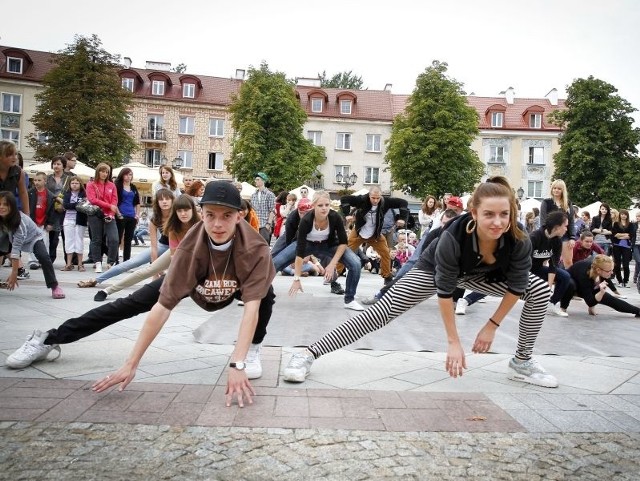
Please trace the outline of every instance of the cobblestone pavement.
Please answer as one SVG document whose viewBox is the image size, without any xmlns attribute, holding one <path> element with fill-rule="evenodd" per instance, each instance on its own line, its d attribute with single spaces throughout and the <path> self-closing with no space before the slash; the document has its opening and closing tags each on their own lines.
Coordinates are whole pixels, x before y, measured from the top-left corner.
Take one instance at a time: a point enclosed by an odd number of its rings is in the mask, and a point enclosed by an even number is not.
<svg viewBox="0 0 640 481">
<path fill-rule="evenodd" d="M 637 480 L 640 476 L 640 435 L 617 433 L 553 434 L 453 433 L 413 432 L 399 433 L 312 429 L 183 427 L 113 424 L 0 422 L 0 479 L 23 480 L 45 479 L 56 480 L 116 479 L 129 480 L 146 479 L 179 480 L 194 479 L 243 480 L 293 480 L 306 479 L 347 480 L 385 479 L 491 480 Z"/>
</svg>

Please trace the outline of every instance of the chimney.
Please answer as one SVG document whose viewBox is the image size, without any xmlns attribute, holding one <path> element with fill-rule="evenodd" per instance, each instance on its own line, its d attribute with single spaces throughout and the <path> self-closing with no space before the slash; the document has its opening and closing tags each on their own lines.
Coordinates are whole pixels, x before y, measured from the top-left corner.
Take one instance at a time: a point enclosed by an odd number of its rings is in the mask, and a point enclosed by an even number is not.
<svg viewBox="0 0 640 481">
<path fill-rule="evenodd" d="M 386 91 L 391 92 L 392 90 L 392 85 L 391 83 L 387 83 L 386 85 L 385 83 L 384 91 Z"/>
<path fill-rule="evenodd" d="M 245 78 L 245 70 L 243 69 L 236 69 L 235 74 L 235 79 L 238 80 L 244 80 Z"/>
<path fill-rule="evenodd" d="M 125 68 L 130 68 L 132 64 L 132 61 L 130 57 L 124 57 L 123 60 Z"/>
<path fill-rule="evenodd" d="M 558 92 L 556 88 L 552 88 L 545 96 L 550 103 L 551 105 L 556 106 L 558 105 Z"/>
<path fill-rule="evenodd" d="M 171 69 L 171 63 L 167 62 L 147 61 L 146 61 L 145 65 L 145 69 L 152 70 L 166 71 L 170 71 Z"/>
<path fill-rule="evenodd" d="M 515 99 L 515 89 L 514 91 L 513 87 L 510 87 L 503 93 L 505 94 L 505 98 L 508 104 L 513 104 Z"/>
<path fill-rule="evenodd" d="M 297 86 L 303 86 L 320 88 L 321 86 L 321 80 L 318 78 L 311 78 L 299 77 L 296 82 Z"/>
</svg>

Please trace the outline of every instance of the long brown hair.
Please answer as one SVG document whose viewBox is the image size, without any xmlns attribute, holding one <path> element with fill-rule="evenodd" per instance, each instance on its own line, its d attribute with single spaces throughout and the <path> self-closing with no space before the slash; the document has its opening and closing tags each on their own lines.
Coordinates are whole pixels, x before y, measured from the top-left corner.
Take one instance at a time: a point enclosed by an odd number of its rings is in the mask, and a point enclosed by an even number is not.
<svg viewBox="0 0 640 481">
<path fill-rule="evenodd" d="M 158 190 L 156 194 L 153 198 L 152 215 L 151 223 L 158 228 L 162 228 L 165 221 L 164 216 L 164 212 L 159 206 L 159 200 L 166 199 L 172 199 L 172 205 L 175 198 L 174 193 L 167 189 L 163 188 Z"/>
<path fill-rule="evenodd" d="M 182 194 L 174 202 L 171 208 L 171 212 L 163 227 L 163 234 L 168 236 L 172 234 L 180 240 L 192 226 L 196 224 L 200 219 L 194 202 L 191 196 L 187 194 Z M 187 223 L 183 223 L 178 216 L 177 211 L 182 209 L 191 210 L 192 214 L 191 218 Z"/>
<path fill-rule="evenodd" d="M 161 165 L 159 168 L 159 172 L 160 176 L 159 183 L 163 186 L 170 189 L 171 191 L 175 191 L 177 188 L 177 183 L 174 171 L 170 166 L 166 165 Z M 171 175 L 170 179 L 166 185 L 162 175 L 162 170 L 167 170 Z"/>
<path fill-rule="evenodd" d="M 470 208 L 477 208 L 480 204 L 482 199 L 492 197 L 503 197 L 508 199 L 510 207 L 509 224 L 509 233 L 515 240 L 524 240 L 528 235 L 518 227 L 518 209 L 515 194 L 507 179 L 502 176 L 495 176 L 487 179 L 486 182 L 479 184 L 474 191 L 469 201 Z"/>
<path fill-rule="evenodd" d="M 421 208 L 423 213 L 427 215 L 433 215 L 434 213 L 438 208 L 438 202 L 436 198 L 432 195 L 427 195 L 424 200 Z M 434 202 L 433 208 L 428 207 L 428 202 L 431 198 L 435 201 Z"/>
</svg>

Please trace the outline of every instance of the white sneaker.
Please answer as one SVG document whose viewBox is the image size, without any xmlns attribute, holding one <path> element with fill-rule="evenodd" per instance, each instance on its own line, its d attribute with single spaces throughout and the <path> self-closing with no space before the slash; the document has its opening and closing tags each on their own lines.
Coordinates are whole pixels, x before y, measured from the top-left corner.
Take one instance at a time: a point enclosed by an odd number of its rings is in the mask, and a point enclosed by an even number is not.
<svg viewBox="0 0 640 481">
<path fill-rule="evenodd" d="M 457 315 L 465 315 L 466 313 L 466 308 L 467 308 L 469 304 L 468 303 L 464 298 L 460 298 L 457 302 L 456 304 L 455 313 Z"/>
<path fill-rule="evenodd" d="M 560 317 L 569 317 L 567 312 L 561 308 L 558 304 L 550 304 L 550 308 L 552 312 L 556 315 Z"/>
<path fill-rule="evenodd" d="M 245 305 L 243 301 L 242 300 L 238 300 L 240 301 L 237 301 L 237 305 L 239 306 L 243 306 Z"/>
<path fill-rule="evenodd" d="M 11 368 L 18 369 L 24 368 L 37 361 L 44 360 L 52 350 L 58 350 L 58 355 L 50 361 L 52 361 L 61 356 L 61 348 L 57 345 L 45 345 L 44 342 L 48 336 L 48 332 L 43 333 L 36 329 L 27 339 L 25 343 L 17 350 L 6 359 L 6 366 Z"/>
<path fill-rule="evenodd" d="M 508 372 L 508 378 L 514 380 L 532 384 L 544 387 L 554 388 L 558 386 L 558 382 L 556 378 L 547 372 L 536 360 L 532 359 L 525 361 L 517 361 L 513 357 L 509 363 Z"/>
<path fill-rule="evenodd" d="M 283 377 L 284 380 L 290 382 L 303 382 L 310 373 L 310 369 L 315 359 L 312 353 L 306 349 L 303 351 L 294 353 L 284 370 Z"/>
<path fill-rule="evenodd" d="M 94 266 L 94 272 L 97 273 L 102 273 L 102 267 L 101 262 L 96 262 Z"/>
<path fill-rule="evenodd" d="M 363 311 L 366 309 L 356 301 L 354 300 L 352 301 L 344 304 L 344 308 L 346 309 L 350 309 L 356 311 Z"/>
<path fill-rule="evenodd" d="M 245 360 L 246 365 L 245 370 L 248 379 L 256 379 L 262 377 L 262 368 L 260 356 L 261 344 L 251 344 L 246 357 Z"/>
</svg>

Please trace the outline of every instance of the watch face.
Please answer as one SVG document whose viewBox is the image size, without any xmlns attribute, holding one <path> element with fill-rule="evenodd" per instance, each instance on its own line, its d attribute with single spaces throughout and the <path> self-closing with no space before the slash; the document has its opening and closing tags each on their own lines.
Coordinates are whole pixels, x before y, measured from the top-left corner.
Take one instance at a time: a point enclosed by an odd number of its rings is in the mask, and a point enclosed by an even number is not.
<svg viewBox="0 0 640 481">
<path fill-rule="evenodd" d="M 230 367 L 232 367 L 239 370 L 244 370 L 246 366 L 244 362 L 232 362 L 231 364 L 230 362 Z"/>
</svg>

